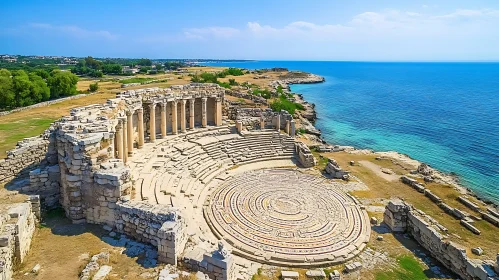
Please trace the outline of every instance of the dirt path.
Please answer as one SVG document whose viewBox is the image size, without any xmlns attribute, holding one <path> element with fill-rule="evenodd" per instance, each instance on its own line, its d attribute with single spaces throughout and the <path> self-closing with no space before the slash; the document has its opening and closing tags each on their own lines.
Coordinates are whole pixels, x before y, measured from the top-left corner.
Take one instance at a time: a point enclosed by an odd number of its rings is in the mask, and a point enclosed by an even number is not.
<svg viewBox="0 0 499 280">
<path fill-rule="evenodd" d="M 369 169 L 375 173 L 378 176 L 390 182 L 399 180 L 400 176 L 395 174 L 388 174 L 382 171 L 384 169 L 383 168 L 376 164 L 366 160 L 359 161 L 359 163 L 365 167 Z"/>
</svg>

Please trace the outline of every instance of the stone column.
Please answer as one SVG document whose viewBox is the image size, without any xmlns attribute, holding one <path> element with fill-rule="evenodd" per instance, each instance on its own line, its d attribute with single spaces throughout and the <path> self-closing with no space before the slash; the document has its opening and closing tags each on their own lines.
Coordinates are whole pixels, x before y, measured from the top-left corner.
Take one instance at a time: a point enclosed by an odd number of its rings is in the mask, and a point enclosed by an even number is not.
<svg viewBox="0 0 499 280">
<path fill-rule="evenodd" d="M 286 126 L 285 130 L 288 135 L 290 134 L 290 120 L 286 120 Z"/>
<path fill-rule="evenodd" d="M 116 133 L 111 133 L 109 138 L 110 144 L 109 142 L 109 146 L 112 150 L 111 151 L 112 158 L 117 158 L 116 153 L 115 143 L 116 137 Z"/>
<path fill-rule="evenodd" d="M 178 129 L 177 114 L 177 100 L 173 100 L 175 101 L 172 101 L 172 133 L 174 134 L 178 134 Z"/>
<path fill-rule="evenodd" d="M 290 136 L 293 137 L 295 136 L 296 132 L 295 121 L 293 120 L 291 120 L 290 125 Z"/>
<path fill-rule="evenodd" d="M 281 116 L 279 113 L 276 117 L 276 129 L 279 133 L 280 129 L 280 120 Z"/>
<path fill-rule="evenodd" d="M 155 115 L 155 108 L 156 104 L 152 103 L 151 105 L 150 103 L 150 123 L 150 142 L 153 143 L 154 143 L 156 138 L 156 134 Z"/>
<path fill-rule="evenodd" d="M 207 99 L 208 98 L 204 97 L 202 99 L 202 127 L 206 127 L 207 125 Z"/>
<path fill-rule="evenodd" d="M 123 153 L 124 155 L 123 148 L 123 136 L 122 123 L 119 119 L 116 129 L 116 134 L 115 139 L 117 147 L 117 158 L 119 159 L 123 159 Z"/>
<path fill-rule="evenodd" d="M 265 129 L 265 120 L 263 116 L 260 118 L 260 128 L 261 130 Z"/>
<path fill-rule="evenodd" d="M 195 125 L 195 116 L 194 112 L 195 104 L 195 98 L 191 98 L 193 99 L 190 99 L 190 103 L 189 118 L 189 127 L 190 129 L 194 129 Z"/>
<path fill-rule="evenodd" d="M 133 113 L 132 111 L 128 111 L 126 112 L 127 118 L 127 149 L 128 147 L 127 151 L 129 156 L 132 156 L 133 152 Z"/>
<path fill-rule="evenodd" d="M 168 103 L 161 103 L 161 134 L 162 138 L 165 138 L 167 134 L 166 123 L 166 104 Z"/>
<path fill-rule="evenodd" d="M 181 132 L 184 133 L 186 132 L 186 104 L 187 100 L 186 99 L 182 99 L 181 102 L 181 118 L 180 122 L 181 128 Z"/>
<path fill-rule="evenodd" d="M 143 147 L 144 143 L 144 128 L 143 111 L 144 111 L 143 108 L 139 108 L 137 111 L 138 117 L 138 147 L 139 149 Z"/>
<path fill-rule="evenodd" d="M 238 133 L 241 133 L 242 131 L 242 121 L 238 120 L 237 122 L 236 120 L 236 128 Z"/>
<path fill-rule="evenodd" d="M 128 159 L 128 123 L 125 117 L 123 120 L 123 162 L 126 163 Z"/>
<path fill-rule="evenodd" d="M 221 126 L 222 124 L 222 100 L 221 98 L 217 98 L 216 100 L 215 113 L 215 125 L 217 126 Z"/>
</svg>

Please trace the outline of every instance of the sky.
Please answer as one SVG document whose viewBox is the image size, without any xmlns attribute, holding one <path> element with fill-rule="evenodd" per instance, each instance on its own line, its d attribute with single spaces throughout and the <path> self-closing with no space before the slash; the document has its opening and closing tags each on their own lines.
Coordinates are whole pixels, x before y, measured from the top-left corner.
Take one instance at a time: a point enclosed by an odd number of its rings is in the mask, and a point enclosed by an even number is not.
<svg viewBox="0 0 499 280">
<path fill-rule="evenodd" d="M 97 1 L 92 0 L 75 1 L 0 0 L 0 54 L 47 55 L 109 57 L 187 58 L 282 60 L 394 61 L 499 61 L 499 1 L 495 0 L 427 0 L 353 0 L 347 1 L 325 0 L 273 0 L 149 1 L 145 0 Z"/>
</svg>

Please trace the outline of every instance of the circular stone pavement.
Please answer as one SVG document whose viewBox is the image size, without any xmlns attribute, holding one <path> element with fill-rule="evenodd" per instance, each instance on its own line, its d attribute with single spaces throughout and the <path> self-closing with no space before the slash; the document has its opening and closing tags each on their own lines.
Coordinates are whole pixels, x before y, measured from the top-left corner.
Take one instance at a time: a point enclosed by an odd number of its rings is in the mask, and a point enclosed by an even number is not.
<svg viewBox="0 0 499 280">
<path fill-rule="evenodd" d="M 343 262 L 358 254 L 369 240 L 370 228 L 368 215 L 355 200 L 337 188 L 335 184 L 322 177 L 306 174 L 290 169 L 267 169 L 242 173 L 226 181 L 212 193 L 204 209 L 206 219 L 211 229 L 219 238 L 223 238 L 234 247 L 234 253 L 243 257 L 268 264 L 302 266 L 334 264 Z"/>
</svg>

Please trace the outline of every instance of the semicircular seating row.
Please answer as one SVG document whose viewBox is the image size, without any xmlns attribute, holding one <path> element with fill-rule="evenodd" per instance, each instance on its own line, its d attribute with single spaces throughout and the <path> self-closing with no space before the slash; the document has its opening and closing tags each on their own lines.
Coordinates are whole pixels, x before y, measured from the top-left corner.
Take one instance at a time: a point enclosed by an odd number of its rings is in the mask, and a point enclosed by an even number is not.
<svg viewBox="0 0 499 280">
<path fill-rule="evenodd" d="M 133 176 L 136 180 L 136 199 L 146 200 L 150 203 L 178 206 L 176 200 L 182 197 L 190 198 L 193 202 L 199 202 L 199 197 L 205 186 L 213 179 L 231 167 L 262 161 L 288 159 L 294 158 L 294 138 L 274 131 L 268 131 L 248 132 L 241 135 L 231 132 L 228 126 L 208 129 L 203 129 L 158 140 L 154 145 L 150 144 L 145 146 L 137 155 L 131 158 L 130 166 Z"/>
</svg>

